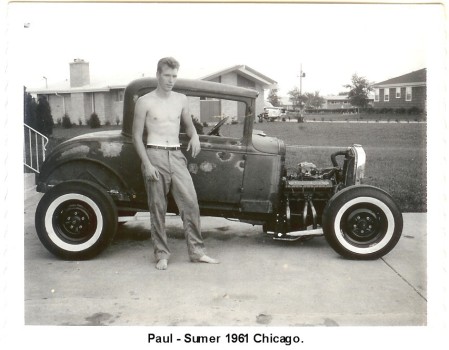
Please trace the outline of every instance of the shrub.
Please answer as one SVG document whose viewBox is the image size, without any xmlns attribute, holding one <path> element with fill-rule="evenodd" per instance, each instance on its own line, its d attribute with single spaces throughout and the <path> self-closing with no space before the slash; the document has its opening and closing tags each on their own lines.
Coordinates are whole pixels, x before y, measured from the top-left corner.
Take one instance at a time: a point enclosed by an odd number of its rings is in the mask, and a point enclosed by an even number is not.
<svg viewBox="0 0 449 350">
<path fill-rule="evenodd" d="M 79 118 L 78 123 L 81 127 L 82 124 L 82 120 L 83 119 Z"/>
<path fill-rule="evenodd" d="M 396 109 L 395 110 L 395 114 L 404 114 L 406 113 L 406 109 L 404 108 L 398 108 Z"/>
<path fill-rule="evenodd" d="M 98 115 L 96 113 L 92 113 L 88 121 L 88 125 L 92 128 L 97 128 L 101 127 L 101 124 Z"/>
<path fill-rule="evenodd" d="M 67 129 L 72 127 L 72 124 L 69 116 L 67 115 L 69 114 L 64 114 L 64 116 L 62 118 L 62 127 Z"/>
<path fill-rule="evenodd" d="M 422 111 L 420 108 L 419 108 L 415 106 L 410 108 L 407 111 L 408 114 L 411 115 L 417 115 L 423 112 Z"/>
<path fill-rule="evenodd" d="M 392 113 L 393 111 L 393 109 L 391 108 L 384 108 L 386 107 L 379 109 L 379 113 L 381 114 L 385 114 Z"/>
<path fill-rule="evenodd" d="M 61 118 L 57 118 L 56 122 L 58 127 L 61 127 L 62 121 L 62 119 Z"/>
<path fill-rule="evenodd" d="M 106 126 L 110 126 L 111 125 L 110 121 L 106 121 L 105 124 Z"/>
<path fill-rule="evenodd" d="M 116 122 L 117 127 L 120 123 L 120 119 L 117 115 L 115 122 L 116 120 Z"/>
</svg>

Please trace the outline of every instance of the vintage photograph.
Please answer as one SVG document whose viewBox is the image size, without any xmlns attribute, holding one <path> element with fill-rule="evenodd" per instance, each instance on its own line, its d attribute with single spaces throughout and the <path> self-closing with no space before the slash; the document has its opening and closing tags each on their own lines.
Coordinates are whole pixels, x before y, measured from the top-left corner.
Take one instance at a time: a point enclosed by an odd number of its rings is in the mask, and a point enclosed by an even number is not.
<svg viewBox="0 0 449 350">
<path fill-rule="evenodd" d="M 444 10 L 438 5 L 341 4 L 111 3 L 12 3 L 8 5 L 9 64 L 23 111 L 22 143 L 23 157 L 23 321 L 26 326 L 116 326 L 142 326 L 148 329 L 147 345 L 197 343 L 264 343 L 278 346 L 300 342 L 301 329 L 319 328 L 384 327 L 429 327 L 428 221 L 429 199 L 429 126 L 436 115 L 434 88 L 442 85 L 441 34 Z M 186 327 L 193 327 L 192 337 L 172 336 L 169 332 L 181 332 Z M 212 327 L 234 329 L 216 339 Z M 264 334 L 244 333 L 245 326 Z"/>
</svg>

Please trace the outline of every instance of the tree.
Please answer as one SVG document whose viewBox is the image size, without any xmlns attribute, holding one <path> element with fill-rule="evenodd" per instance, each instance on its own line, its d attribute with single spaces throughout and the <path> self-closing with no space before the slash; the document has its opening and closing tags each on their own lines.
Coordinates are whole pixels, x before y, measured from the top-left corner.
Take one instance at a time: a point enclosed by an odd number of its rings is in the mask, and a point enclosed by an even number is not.
<svg viewBox="0 0 449 350">
<path fill-rule="evenodd" d="M 289 99 L 291 101 L 294 108 L 295 109 L 301 109 L 301 105 L 306 103 L 307 99 L 306 96 L 302 95 L 297 87 L 293 88 L 295 89 L 288 91 Z"/>
<path fill-rule="evenodd" d="M 33 128 L 36 128 L 36 114 L 37 104 L 35 100 L 31 95 L 31 94 L 26 92 L 26 89 L 24 89 L 24 123 Z"/>
<path fill-rule="evenodd" d="M 46 136 L 51 135 L 53 130 L 53 118 L 51 114 L 51 109 L 46 96 L 42 96 L 38 98 L 38 103 L 36 109 L 36 129 L 40 132 Z"/>
<path fill-rule="evenodd" d="M 269 92 L 267 99 L 267 101 L 271 103 L 272 105 L 277 107 L 280 106 L 281 102 L 279 96 L 277 95 L 278 91 L 278 89 L 271 89 Z"/>
<path fill-rule="evenodd" d="M 364 77 L 360 77 L 356 74 L 352 74 L 351 83 L 344 85 L 344 87 L 350 89 L 348 95 L 349 100 L 352 105 L 358 107 L 364 108 L 368 106 L 368 94 L 373 88 L 371 83 Z"/>
<path fill-rule="evenodd" d="M 320 97 L 319 91 L 315 91 L 314 93 L 307 92 L 305 95 L 306 99 L 307 97 L 306 103 L 306 107 L 310 108 L 314 108 L 316 109 L 321 108 L 321 106 L 325 103 L 325 99 L 321 96 Z"/>
</svg>

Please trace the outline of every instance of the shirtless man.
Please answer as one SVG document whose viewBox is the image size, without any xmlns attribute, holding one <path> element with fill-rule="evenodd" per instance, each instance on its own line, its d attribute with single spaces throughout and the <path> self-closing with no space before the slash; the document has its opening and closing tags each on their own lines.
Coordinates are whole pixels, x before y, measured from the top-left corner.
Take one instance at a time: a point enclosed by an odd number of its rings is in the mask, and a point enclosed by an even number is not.
<svg viewBox="0 0 449 350">
<path fill-rule="evenodd" d="M 167 194 L 171 192 L 178 207 L 183 223 L 190 260 L 194 262 L 202 262 L 216 264 L 220 262 L 206 255 L 200 228 L 200 217 L 197 197 L 190 174 L 187 168 L 187 161 L 180 149 L 179 136 L 181 118 L 186 128 L 186 134 L 191 138 L 186 151 L 191 150 L 193 158 L 197 156 L 201 149 L 199 139 L 188 110 L 188 101 L 185 95 L 172 91 L 177 78 L 179 63 L 174 59 L 169 57 L 161 59 L 158 63 L 157 72 L 158 87 L 153 91 L 141 97 L 136 101 L 133 128 L 133 143 L 142 162 L 142 172 L 148 197 L 148 202 L 151 219 L 151 235 L 154 247 L 154 253 L 157 261 L 156 268 L 160 270 L 166 270 L 170 254 L 165 227 L 165 218 L 167 206 Z M 142 138 L 145 127 L 147 131 L 146 144 Z"/>
</svg>

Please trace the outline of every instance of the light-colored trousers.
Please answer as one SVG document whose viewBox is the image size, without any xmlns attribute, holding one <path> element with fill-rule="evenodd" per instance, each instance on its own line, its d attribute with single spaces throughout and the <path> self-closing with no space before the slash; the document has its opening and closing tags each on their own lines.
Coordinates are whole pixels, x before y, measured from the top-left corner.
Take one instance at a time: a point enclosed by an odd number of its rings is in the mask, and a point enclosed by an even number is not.
<svg viewBox="0 0 449 350">
<path fill-rule="evenodd" d="M 167 150 L 147 148 L 146 151 L 151 164 L 159 171 L 159 179 L 155 181 L 150 180 L 145 177 L 143 166 L 142 169 L 148 200 L 151 222 L 151 235 L 153 243 L 155 256 L 157 260 L 166 259 L 170 258 L 170 250 L 168 246 L 165 224 L 165 219 L 167 208 L 167 196 L 170 191 L 177 205 L 182 220 L 190 259 L 196 261 L 205 254 L 205 250 L 200 225 L 200 216 L 198 202 L 196 193 L 191 176 L 187 168 L 187 160 L 180 150 Z"/>
</svg>

